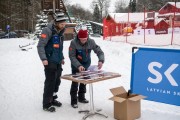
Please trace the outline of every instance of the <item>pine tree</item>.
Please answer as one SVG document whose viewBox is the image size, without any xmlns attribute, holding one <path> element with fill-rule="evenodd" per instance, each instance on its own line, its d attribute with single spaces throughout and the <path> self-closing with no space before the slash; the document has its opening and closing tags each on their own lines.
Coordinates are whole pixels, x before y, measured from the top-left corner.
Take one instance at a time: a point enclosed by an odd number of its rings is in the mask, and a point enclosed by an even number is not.
<svg viewBox="0 0 180 120">
<path fill-rule="evenodd" d="M 43 28 L 47 26 L 48 22 L 48 16 L 46 15 L 42 12 L 40 15 L 37 15 L 37 19 L 38 17 L 36 26 L 35 30 L 36 29 L 35 33 L 37 36 L 38 38 L 39 36 L 40 35 Z"/>
<path fill-rule="evenodd" d="M 132 7 L 131 11 L 134 12 L 136 12 L 136 0 L 133 0 L 132 3 Z"/>
<path fill-rule="evenodd" d="M 132 0 L 130 0 L 129 3 L 129 8 L 131 11 L 132 5 Z"/>
<path fill-rule="evenodd" d="M 93 18 L 95 22 L 101 22 L 100 19 L 101 21 L 101 16 L 98 5 L 96 4 L 95 8 L 94 9 Z"/>
<path fill-rule="evenodd" d="M 129 8 L 131 11 L 132 12 L 136 12 L 136 0 L 132 0 L 134 1 L 130 0 L 129 4 Z"/>
</svg>

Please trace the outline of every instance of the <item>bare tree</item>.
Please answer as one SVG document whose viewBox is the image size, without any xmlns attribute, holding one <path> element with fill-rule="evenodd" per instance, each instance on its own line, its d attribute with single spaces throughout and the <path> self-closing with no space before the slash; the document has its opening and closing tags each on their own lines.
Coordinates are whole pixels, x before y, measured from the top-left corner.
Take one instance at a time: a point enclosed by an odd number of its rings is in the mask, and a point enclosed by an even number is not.
<svg viewBox="0 0 180 120">
<path fill-rule="evenodd" d="M 108 10 L 110 6 L 111 1 L 109 0 L 107 0 L 105 3 L 104 9 L 105 13 L 104 11 L 105 15 L 104 13 L 105 17 L 108 13 Z"/>
<path fill-rule="evenodd" d="M 93 0 L 90 6 L 92 6 L 90 7 L 94 10 L 96 3 L 98 6 L 100 11 L 101 17 L 101 21 L 103 17 L 103 16 L 107 15 L 110 4 L 110 0 Z"/>
<path fill-rule="evenodd" d="M 136 6 L 136 10 L 137 12 L 141 12 L 144 11 L 144 6 L 146 10 L 148 10 L 153 11 L 151 10 L 156 11 L 157 11 L 168 2 L 175 2 L 175 0 L 137 0 Z M 180 0 L 176 0 L 177 2 L 180 1 Z"/>
<path fill-rule="evenodd" d="M 70 13 L 76 18 L 84 20 L 92 20 L 93 18 L 92 13 L 90 11 L 86 10 L 79 4 L 74 4 L 76 5 L 68 5 L 67 8 Z"/>
<path fill-rule="evenodd" d="M 109 5 L 108 7 L 108 1 L 110 4 L 110 0 L 99 0 L 96 2 L 98 2 L 100 9 L 101 16 L 103 17 L 103 11 L 108 11 Z M 107 6 L 108 8 L 106 8 Z"/>
<path fill-rule="evenodd" d="M 63 0 L 63 1 L 66 7 L 67 6 L 69 5 L 71 1 L 69 0 Z"/>
<path fill-rule="evenodd" d="M 97 3 L 96 0 L 93 0 L 90 5 L 90 7 L 93 11 L 94 10 Z"/>
<path fill-rule="evenodd" d="M 120 13 L 128 12 L 127 11 L 127 6 L 125 0 L 116 0 L 115 5 L 114 3 L 115 8 L 115 12 Z"/>
<path fill-rule="evenodd" d="M 36 14 L 40 11 L 41 7 L 41 0 L 0 0 L 0 25 L 3 30 L 6 31 L 6 26 L 9 25 L 10 25 L 10 30 L 23 30 L 21 29 L 29 30 L 33 30 L 35 23 L 34 24 L 34 19 L 36 19 Z"/>
</svg>

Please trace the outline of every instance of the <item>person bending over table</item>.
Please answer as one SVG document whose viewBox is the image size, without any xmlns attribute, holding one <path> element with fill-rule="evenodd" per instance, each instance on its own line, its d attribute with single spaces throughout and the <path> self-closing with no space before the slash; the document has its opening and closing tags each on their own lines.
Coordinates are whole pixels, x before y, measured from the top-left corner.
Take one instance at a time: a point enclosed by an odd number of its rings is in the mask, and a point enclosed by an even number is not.
<svg viewBox="0 0 180 120">
<path fill-rule="evenodd" d="M 71 62 L 72 74 L 77 74 L 75 73 L 81 72 L 87 70 L 91 63 L 91 50 L 93 50 L 97 55 L 99 60 L 98 63 L 98 69 L 101 69 L 103 65 L 104 61 L 104 53 L 101 49 L 100 46 L 97 45 L 94 40 L 89 38 L 87 28 L 83 28 L 81 29 L 80 29 L 76 37 L 71 41 L 69 49 L 69 57 Z M 86 85 L 81 83 L 80 82 L 80 86 L 77 82 L 72 82 L 70 91 L 71 99 L 71 106 L 74 108 L 78 108 L 78 106 L 77 102 L 84 103 L 89 103 L 89 102 L 85 97 L 86 89 Z M 79 91 L 78 89 L 79 86 Z"/>
</svg>

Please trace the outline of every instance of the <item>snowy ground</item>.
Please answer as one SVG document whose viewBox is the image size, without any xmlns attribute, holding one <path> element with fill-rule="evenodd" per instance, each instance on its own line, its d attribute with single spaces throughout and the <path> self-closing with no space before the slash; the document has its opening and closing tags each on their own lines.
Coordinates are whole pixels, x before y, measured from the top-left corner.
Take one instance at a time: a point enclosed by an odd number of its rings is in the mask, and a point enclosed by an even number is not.
<svg viewBox="0 0 180 120">
<path fill-rule="evenodd" d="M 88 109 L 89 105 L 79 104 L 79 109 L 73 109 L 70 105 L 70 97 L 69 93 L 71 82 L 66 80 L 62 80 L 59 92 L 58 93 L 59 99 L 63 105 L 61 108 L 57 108 L 57 111 L 54 113 L 49 113 L 42 110 L 42 98 L 44 82 L 44 73 L 42 64 L 37 53 L 36 44 L 29 46 L 33 48 L 26 51 L 21 51 L 18 46 L 23 45 L 35 42 L 32 40 L 26 39 L 20 38 L 22 39 L 0 39 L 0 57 L 1 55 L 0 64 L 0 120 L 81 120 L 84 114 L 79 114 L 78 110 L 84 109 Z M 120 73 L 122 77 L 114 79 L 107 81 L 98 82 L 94 84 L 94 93 L 95 107 L 103 109 L 102 113 L 106 113 L 108 116 L 108 118 L 104 118 L 100 116 L 96 116 L 86 119 L 89 120 L 114 120 L 113 115 L 113 102 L 107 99 L 113 96 L 108 89 L 120 86 L 124 86 L 127 91 L 130 87 L 131 60 L 131 50 L 134 45 L 121 42 L 102 41 L 102 38 L 94 38 L 101 47 L 105 54 L 105 63 L 103 69 L 108 71 Z M 142 114 L 140 120 L 180 120 L 180 107 L 178 106 L 169 105 L 150 101 L 142 100 Z M 70 62 L 68 56 L 68 48 L 71 41 L 66 41 L 64 45 L 65 64 L 63 67 L 63 74 L 69 74 L 71 71 L 70 66 Z M 96 55 L 92 52 L 92 64 L 97 64 L 97 59 Z M 112 41 L 117 41 L 121 39 L 120 37 L 114 37 Z M 164 46 L 170 48 L 175 48 L 179 49 L 179 46 Z M 133 39 L 134 43 L 137 40 L 143 41 L 143 39 Z M 87 91 L 87 99 L 89 99 L 89 95 Z M 169 41 L 166 41 L 166 44 L 169 44 Z M 166 36 L 161 39 L 167 38 Z M 124 36 L 122 40 L 125 40 Z M 87 85 L 87 90 L 89 88 Z"/>
</svg>

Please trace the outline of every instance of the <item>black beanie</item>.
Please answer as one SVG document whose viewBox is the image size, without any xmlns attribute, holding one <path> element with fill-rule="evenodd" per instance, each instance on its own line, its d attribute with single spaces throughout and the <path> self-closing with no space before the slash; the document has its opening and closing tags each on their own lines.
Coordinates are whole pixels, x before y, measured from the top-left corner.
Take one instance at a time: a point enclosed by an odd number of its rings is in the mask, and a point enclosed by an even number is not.
<svg viewBox="0 0 180 120">
<path fill-rule="evenodd" d="M 54 16 L 54 21 L 60 23 L 58 22 L 62 23 L 60 22 L 64 22 L 68 19 L 64 16 L 64 13 L 62 12 L 57 12 L 59 13 L 55 13 Z"/>
</svg>

